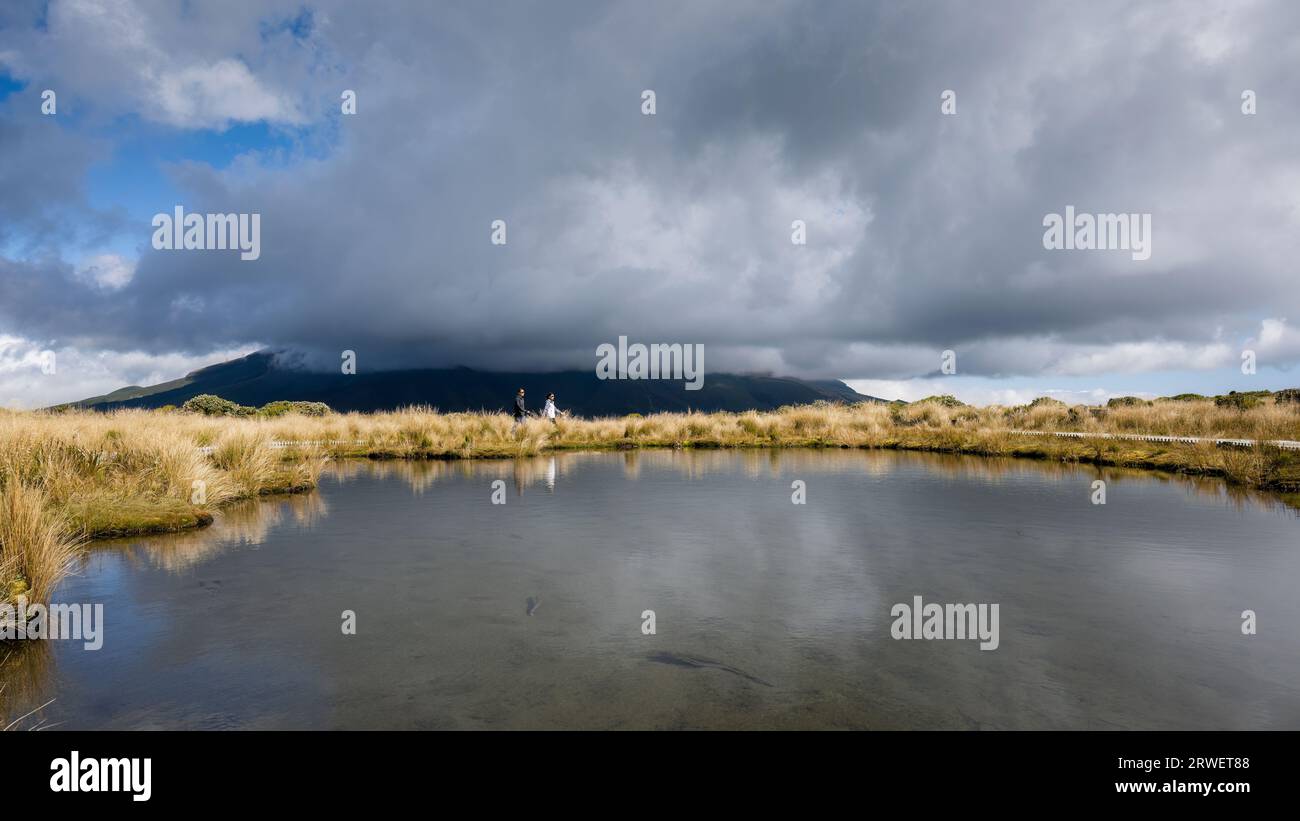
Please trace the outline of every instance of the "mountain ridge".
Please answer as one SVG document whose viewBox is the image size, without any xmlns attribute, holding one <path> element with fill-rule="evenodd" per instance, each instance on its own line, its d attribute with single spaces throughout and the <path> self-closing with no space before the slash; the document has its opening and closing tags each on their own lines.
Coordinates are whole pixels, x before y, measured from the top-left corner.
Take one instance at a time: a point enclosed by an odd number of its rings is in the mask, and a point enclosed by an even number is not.
<svg viewBox="0 0 1300 821">
<path fill-rule="evenodd" d="M 581 416 L 603 416 L 690 410 L 711 411 L 770 410 L 780 406 L 830 402 L 864 402 L 884 400 L 858 393 L 840 381 L 723 373 L 707 375 L 702 389 L 688 392 L 680 380 L 601 380 L 591 371 L 562 371 L 539 373 L 480 371 L 468 368 L 412 369 L 350 374 L 317 372 L 278 366 L 276 352 L 266 350 L 192 371 L 183 377 L 149 386 L 130 386 L 61 406 L 100 410 L 178 406 L 197 395 L 213 394 L 243 405 L 260 405 L 279 400 L 323 402 L 335 410 L 371 412 L 425 404 L 446 412 L 506 409 L 512 405 L 516 389 L 524 386 L 530 408 L 539 408 L 548 392 L 556 392 L 559 407 Z"/>
</svg>

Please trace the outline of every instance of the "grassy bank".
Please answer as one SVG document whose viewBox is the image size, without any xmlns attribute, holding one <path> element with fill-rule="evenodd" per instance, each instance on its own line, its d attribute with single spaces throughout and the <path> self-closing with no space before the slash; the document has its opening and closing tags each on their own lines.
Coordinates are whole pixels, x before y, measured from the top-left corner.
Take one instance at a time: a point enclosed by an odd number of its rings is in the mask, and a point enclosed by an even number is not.
<svg viewBox="0 0 1300 821">
<path fill-rule="evenodd" d="M 1248 487 L 1300 492 L 1300 453 L 1266 446 L 1247 448 L 1099 439 L 1069 439 L 1015 434 L 1015 430 L 1135 433 L 1213 438 L 1300 439 L 1300 404 L 1266 398 L 1245 408 L 1199 399 L 1093 408 L 1043 401 L 1019 408 L 976 408 L 940 398 L 911 404 L 814 405 L 768 412 L 640 415 L 594 420 L 531 421 L 516 430 L 505 415 L 473 413 L 441 414 L 427 408 L 372 414 L 213 416 L 176 411 L 63 412 L 0 412 L 0 597 L 27 591 L 34 600 L 43 599 L 65 571 L 79 539 L 187 529 L 210 522 L 214 510 L 235 500 L 314 487 L 327 457 L 470 459 L 530 456 L 550 450 L 623 449 L 658 447 L 729 448 L 804 447 L 890 448 L 1052 459 L 1220 476 Z"/>
</svg>

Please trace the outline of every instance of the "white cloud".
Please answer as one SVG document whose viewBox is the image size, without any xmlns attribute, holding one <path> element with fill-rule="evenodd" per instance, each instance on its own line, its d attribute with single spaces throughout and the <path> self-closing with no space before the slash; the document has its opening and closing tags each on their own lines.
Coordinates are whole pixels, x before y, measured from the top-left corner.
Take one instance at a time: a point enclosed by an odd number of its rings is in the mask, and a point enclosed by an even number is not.
<svg viewBox="0 0 1300 821">
<path fill-rule="evenodd" d="M 290 73 L 273 60 L 256 72 L 248 63 L 247 53 L 263 56 L 255 44 L 234 40 L 231 30 L 258 33 L 242 15 L 232 14 L 230 19 L 194 19 L 212 10 L 145 6 L 130 0 L 52 0 L 47 10 L 45 31 L 34 33 L 22 49 L 0 49 L 0 61 L 21 77 L 40 78 L 41 85 L 58 91 L 61 107 L 72 101 L 85 102 L 108 113 L 131 113 L 149 120 L 188 129 L 207 128 L 223 129 L 234 123 L 263 121 L 282 124 L 303 124 L 307 118 L 302 109 L 301 87 L 294 95 L 279 86 L 277 74 Z M 229 46 L 239 57 L 221 53 L 222 45 Z"/>
<path fill-rule="evenodd" d="M 87 258 L 77 270 L 77 278 L 106 290 L 116 290 L 128 285 L 134 275 L 136 262 L 115 254 L 106 253 Z"/>
<path fill-rule="evenodd" d="M 153 107 L 146 106 L 146 110 L 156 110 L 156 119 L 182 127 L 222 127 L 230 122 L 247 122 L 262 121 L 298 124 L 306 119 L 287 95 L 269 90 L 250 71 L 247 66 L 232 58 L 208 64 L 196 64 L 158 69 L 150 81 Z"/>
<path fill-rule="evenodd" d="M 1300 329 L 1290 326 L 1285 318 L 1270 318 L 1262 321 L 1259 333 L 1246 347 L 1253 345 L 1257 355 L 1265 358 L 1265 364 L 1288 364 L 1300 358 Z"/>
<path fill-rule="evenodd" d="M 1071 405 L 1080 404 L 1096 405 L 1105 404 L 1111 397 L 1128 395 L 1153 396 L 1148 394 L 1102 388 L 1076 389 L 1020 387 L 1010 388 L 999 387 L 984 381 L 975 382 L 950 378 L 891 380 L 846 380 L 846 384 L 860 393 L 889 400 L 915 401 L 929 396 L 949 394 L 968 404 L 980 406 L 993 405 L 1014 406 L 1027 404 L 1040 397 L 1049 397 Z"/>
<path fill-rule="evenodd" d="M 0 407 L 31 409 L 102 395 L 129 385 L 147 386 L 174 379 L 196 369 L 246 355 L 260 346 L 251 346 L 215 351 L 202 355 L 191 355 L 176 353 L 155 355 L 137 351 L 120 353 L 103 352 L 91 353 L 68 347 L 54 349 L 53 373 L 48 373 L 41 367 L 47 363 L 47 349 L 32 341 L 11 335 L 0 335 Z"/>
<path fill-rule="evenodd" d="M 1077 350 L 1062 351 L 1060 359 L 1046 370 L 1050 373 L 1071 376 L 1147 372 L 1177 369 L 1196 370 L 1208 370 L 1223 367 L 1236 361 L 1240 352 L 1225 344 L 1194 345 L 1180 342 L 1145 341 L 1104 346 L 1090 346 Z"/>
</svg>

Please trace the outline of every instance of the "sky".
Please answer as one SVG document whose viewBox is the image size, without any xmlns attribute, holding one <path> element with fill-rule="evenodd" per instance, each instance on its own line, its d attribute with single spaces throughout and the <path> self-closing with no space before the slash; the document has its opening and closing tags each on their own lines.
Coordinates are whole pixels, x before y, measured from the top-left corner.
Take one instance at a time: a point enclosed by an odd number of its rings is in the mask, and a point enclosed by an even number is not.
<svg viewBox="0 0 1300 821">
<path fill-rule="evenodd" d="M 597 345 L 618 340 L 705 345 L 707 369 L 843 379 L 862 392 L 894 400 L 947 392 L 973 403 L 1019 404 L 1040 395 L 1093 404 L 1114 397 L 1300 386 L 1300 296 L 1294 263 L 1300 243 L 1300 83 L 1300 6 L 1292 2 L 667 2 L 557 3 L 7 0 L 0 8 L 0 407 L 37 407 L 163 380 L 264 347 L 292 351 L 302 366 L 333 370 L 353 350 L 359 369 L 460 365 L 499 370 L 594 369 Z M 154 248 L 153 217 L 183 211 L 259 215 L 261 252 Z M 1070 206 L 1080 213 L 1150 215 L 1150 252 L 1045 248 L 1044 219 Z M 505 221 L 505 244 L 492 242 L 495 220 Z"/>
</svg>

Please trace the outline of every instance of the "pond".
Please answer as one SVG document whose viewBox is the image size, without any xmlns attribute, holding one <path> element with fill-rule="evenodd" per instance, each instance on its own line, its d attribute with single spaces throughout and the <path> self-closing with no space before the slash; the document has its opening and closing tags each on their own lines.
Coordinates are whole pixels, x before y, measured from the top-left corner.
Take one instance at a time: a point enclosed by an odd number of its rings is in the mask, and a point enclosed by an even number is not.
<svg viewBox="0 0 1300 821">
<path fill-rule="evenodd" d="M 313 493 L 258 501 L 228 509 L 203 531 L 94 544 L 54 601 L 103 604 L 103 645 L 93 651 L 74 641 L 22 642 L 0 671 L 10 718 L 50 702 L 24 722 L 64 728 L 851 728 L 1300 729 L 1300 518 L 1271 497 L 1233 491 L 1221 482 L 1017 460 L 874 451 L 773 451 L 570 453 L 517 461 L 335 463 Z M 925 638 L 901 639 L 897 612 L 918 597 L 925 603 L 996 606 L 997 646 L 972 637 Z M 1098 479 L 1106 482 L 1105 504 L 1095 504 Z M 951 623 L 925 633 L 952 636 Z"/>
</svg>

